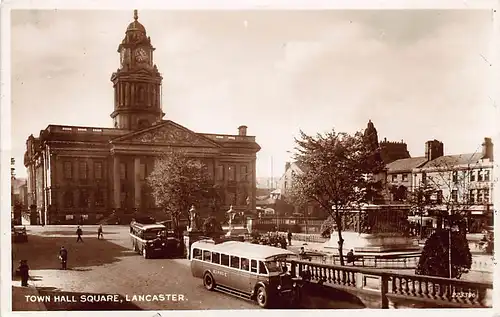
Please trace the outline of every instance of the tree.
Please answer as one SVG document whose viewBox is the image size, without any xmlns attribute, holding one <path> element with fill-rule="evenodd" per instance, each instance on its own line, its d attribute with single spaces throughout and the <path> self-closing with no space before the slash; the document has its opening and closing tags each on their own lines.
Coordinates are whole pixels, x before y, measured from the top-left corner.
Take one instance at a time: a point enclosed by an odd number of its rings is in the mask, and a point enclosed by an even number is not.
<svg viewBox="0 0 500 317">
<path fill-rule="evenodd" d="M 179 219 L 182 214 L 187 214 L 192 205 L 198 205 L 202 202 L 204 197 L 206 197 L 208 178 L 204 165 L 198 160 L 192 159 L 181 152 L 174 151 L 165 154 L 157 160 L 154 169 L 147 178 L 147 183 L 151 189 L 151 193 L 155 200 L 157 205 L 165 210 L 165 212 L 171 216 L 175 228 L 179 228 Z"/>
<path fill-rule="evenodd" d="M 352 136 L 346 133 L 337 133 L 333 130 L 324 134 L 318 134 L 314 137 L 307 135 L 301 131 L 301 138 L 296 140 L 296 160 L 301 162 L 304 167 L 303 173 L 296 175 L 292 186 L 296 194 L 302 196 L 302 201 L 314 201 L 334 220 L 338 235 L 338 249 L 342 266 L 344 264 L 343 254 L 342 221 L 342 213 L 361 203 L 373 201 L 376 197 L 375 189 L 381 187 L 380 180 L 375 179 L 374 174 L 382 170 L 381 161 L 374 160 L 374 147 L 369 146 L 363 134 L 359 132 Z"/>
<path fill-rule="evenodd" d="M 435 199 L 433 199 L 433 195 L 436 195 L 436 190 L 434 186 L 430 186 L 428 183 L 424 184 L 421 183 L 410 192 L 407 195 L 405 200 L 410 204 L 410 214 L 415 215 L 422 217 L 428 213 L 428 210 L 433 208 L 437 205 L 438 199 L 437 195 Z M 423 225 L 421 222 L 420 226 L 420 230 L 419 234 L 421 239 L 423 238 Z"/>
<path fill-rule="evenodd" d="M 429 237 L 426 242 L 421 255 L 416 269 L 414 274 L 422 275 L 437 276 L 446 278 L 450 277 L 449 252 L 449 236 L 450 232 L 445 230 L 438 230 Z M 460 278 L 463 273 L 467 273 L 471 267 L 472 261 L 471 253 L 465 235 L 455 232 L 451 232 L 451 278 Z"/>
<path fill-rule="evenodd" d="M 330 238 L 331 234 L 334 232 L 335 228 L 335 223 L 334 219 L 330 216 L 322 223 L 320 230 L 321 236 L 325 238 Z"/>
</svg>

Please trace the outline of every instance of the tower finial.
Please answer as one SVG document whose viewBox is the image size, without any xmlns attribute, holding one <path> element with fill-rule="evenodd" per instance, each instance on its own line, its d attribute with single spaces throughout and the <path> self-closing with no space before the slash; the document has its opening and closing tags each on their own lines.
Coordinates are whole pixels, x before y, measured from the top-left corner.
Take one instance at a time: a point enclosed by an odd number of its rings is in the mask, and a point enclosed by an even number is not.
<svg viewBox="0 0 500 317">
<path fill-rule="evenodd" d="M 137 21 L 138 19 L 138 10 L 134 10 L 134 20 Z"/>
</svg>

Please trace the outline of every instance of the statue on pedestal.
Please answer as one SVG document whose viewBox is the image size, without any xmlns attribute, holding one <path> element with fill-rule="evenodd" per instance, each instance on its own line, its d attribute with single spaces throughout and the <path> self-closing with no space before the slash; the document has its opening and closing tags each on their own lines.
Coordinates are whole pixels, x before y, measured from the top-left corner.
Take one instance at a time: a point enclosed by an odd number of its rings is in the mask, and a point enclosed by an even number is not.
<svg viewBox="0 0 500 317">
<path fill-rule="evenodd" d="M 233 206 L 231 205 L 229 210 L 227 212 L 229 218 L 229 222 L 228 223 L 229 225 L 229 229 L 230 231 L 233 227 L 233 222 L 235 218 L 236 213 L 233 209 Z"/>
<path fill-rule="evenodd" d="M 199 231 L 198 220 L 198 215 L 194 205 L 192 205 L 190 211 L 189 209 L 190 219 L 190 225 L 188 229 L 188 231 Z"/>
</svg>

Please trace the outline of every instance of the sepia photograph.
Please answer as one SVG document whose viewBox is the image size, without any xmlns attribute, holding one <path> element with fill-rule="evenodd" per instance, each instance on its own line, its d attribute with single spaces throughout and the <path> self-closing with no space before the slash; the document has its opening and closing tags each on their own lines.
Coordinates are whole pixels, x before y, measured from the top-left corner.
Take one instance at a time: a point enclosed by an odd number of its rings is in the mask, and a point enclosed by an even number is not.
<svg viewBox="0 0 500 317">
<path fill-rule="evenodd" d="M 160 317 L 159 311 L 213 310 L 272 310 L 493 308 L 495 185 L 497 178 L 494 155 L 499 134 L 494 67 L 498 61 L 494 7 L 451 9 L 318 9 L 170 10 L 138 7 L 130 9 L 87 9 L 15 8 L 1 14 L 10 16 L 9 45 L 10 83 L 10 100 L 2 99 L 2 107 L 10 107 L 10 242 L 2 238 L 2 249 L 9 249 L 11 261 L 2 257 L 3 266 L 7 265 L 11 313 L 43 311 L 146 311 Z"/>
</svg>

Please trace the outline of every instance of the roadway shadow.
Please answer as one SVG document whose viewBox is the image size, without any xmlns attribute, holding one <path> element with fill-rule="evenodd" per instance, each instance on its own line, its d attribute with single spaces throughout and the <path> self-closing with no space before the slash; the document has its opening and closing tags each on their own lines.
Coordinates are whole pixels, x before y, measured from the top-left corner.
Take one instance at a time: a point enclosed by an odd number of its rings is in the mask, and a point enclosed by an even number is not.
<svg viewBox="0 0 500 317">
<path fill-rule="evenodd" d="M 98 240 L 97 237 L 84 237 L 83 243 L 77 242 L 75 237 L 55 237 L 36 235 L 31 235 L 29 243 L 22 244 L 12 244 L 12 258 L 15 266 L 21 260 L 27 260 L 30 270 L 60 269 L 59 250 L 62 245 L 68 250 L 68 269 L 73 269 L 79 271 L 90 270 L 90 267 L 113 263 L 119 261 L 123 257 L 135 255 L 131 250 L 107 240 Z"/>
<path fill-rule="evenodd" d="M 301 302 L 298 309 L 362 309 L 366 308 L 365 304 L 357 297 L 350 293 L 332 288 L 327 286 L 309 282 L 306 282 L 302 289 L 302 295 Z"/>
<path fill-rule="evenodd" d="M 127 301 L 125 297 L 119 294 L 92 293 L 66 292 L 53 287 L 39 287 L 37 289 L 39 298 L 43 303 L 48 311 L 98 311 L 121 310 L 143 310 L 138 306 L 133 303 L 134 302 Z M 16 300 L 13 295 L 13 301 Z"/>
</svg>

